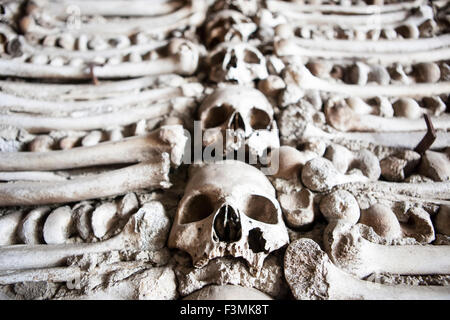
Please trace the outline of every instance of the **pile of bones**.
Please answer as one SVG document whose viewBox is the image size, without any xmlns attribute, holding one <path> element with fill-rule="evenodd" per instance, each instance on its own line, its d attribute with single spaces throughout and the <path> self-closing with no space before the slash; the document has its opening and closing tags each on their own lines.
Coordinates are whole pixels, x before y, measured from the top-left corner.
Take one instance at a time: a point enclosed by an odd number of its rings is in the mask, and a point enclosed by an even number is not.
<svg viewBox="0 0 450 320">
<path fill-rule="evenodd" d="M 450 8 L 447 1 L 407 0 L 189 0 L 47 0 L 1 1 L 0 17 L 0 299 L 450 299 Z M 195 150 L 211 151 L 217 161 L 195 160 Z"/>
</svg>

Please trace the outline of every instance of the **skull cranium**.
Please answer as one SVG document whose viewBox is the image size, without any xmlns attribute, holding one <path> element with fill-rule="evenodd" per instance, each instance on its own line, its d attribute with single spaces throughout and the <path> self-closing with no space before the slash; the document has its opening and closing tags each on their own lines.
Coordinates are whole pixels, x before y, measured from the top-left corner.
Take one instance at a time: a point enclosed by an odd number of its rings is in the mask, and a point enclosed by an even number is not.
<svg viewBox="0 0 450 320">
<path fill-rule="evenodd" d="M 203 267 L 212 259 L 229 255 L 236 257 L 241 257 L 248 261 L 251 273 L 257 273 L 269 253 L 280 248 L 289 242 L 288 233 L 283 221 L 280 207 L 275 197 L 275 190 L 264 174 L 257 169 L 243 162 L 232 160 L 227 160 L 219 163 L 209 164 L 195 168 L 193 174 L 186 188 L 185 194 L 180 202 L 173 226 L 169 238 L 169 247 L 181 249 L 187 252 L 191 255 L 195 267 Z"/>
<path fill-rule="evenodd" d="M 249 83 L 257 79 L 264 79 L 268 77 L 268 73 L 266 65 L 266 59 L 258 49 L 247 43 L 226 42 L 218 45 L 216 47 L 209 56 L 209 62 L 210 70 L 209 77 L 211 81 L 218 82 L 233 81 L 242 84 Z"/>
<path fill-rule="evenodd" d="M 221 137 L 225 143 L 224 153 L 240 149 L 243 145 L 247 146 L 250 154 L 260 156 L 268 149 L 279 147 L 278 129 L 273 117 L 273 109 L 271 105 L 264 95 L 258 90 L 251 88 L 235 85 L 219 88 L 205 99 L 198 110 L 203 134 L 203 146 L 215 144 Z"/>
<path fill-rule="evenodd" d="M 251 34 L 256 31 L 257 27 L 249 18 L 237 11 L 231 10 L 224 10 L 215 14 L 211 20 L 206 24 L 207 42 L 208 47 L 213 47 L 218 44 L 224 42 L 229 42 L 233 41 L 246 42 Z"/>
</svg>

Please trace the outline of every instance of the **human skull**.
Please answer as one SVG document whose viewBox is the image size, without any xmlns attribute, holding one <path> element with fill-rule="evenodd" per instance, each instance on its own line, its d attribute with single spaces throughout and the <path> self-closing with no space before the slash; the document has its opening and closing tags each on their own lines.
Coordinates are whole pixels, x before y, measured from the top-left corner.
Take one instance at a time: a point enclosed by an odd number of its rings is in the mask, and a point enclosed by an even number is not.
<svg viewBox="0 0 450 320">
<path fill-rule="evenodd" d="M 261 156 L 269 149 L 278 148 L 279 144 L 278 129 L 273 117 L 273 109 L 271 105 L 264 95 L 258 90 L 252 88 L 234 85 L 217 89 L 203 101 L 198 111 L 200 119 L 201 128 L 203 133 L 203 146 L 214 145 L 221 138 L 224 143 L 224 154 L 237 150 L 246 145 L 251 155 Z"/>
<path fill-rule="evenodd" d="M 193 168 L 193 174 L 185 190 L 185 194 L 180 202 L 171 231 L 168 243 L 169 247 L 183 250 L 189 253 L 195 267 L 200 268 L 206 265 L 212 259 L 229 255 L 243 258 L 249 263 L 251 273 L 256 274 L 260 270 L 266 257 L 273 251 L 282 247 L 289 242 L 287 230 L 284 224 L 280 207 L 276 199 L 274 188 L 262 172 L 246 163 L 234 160 L 227 160 L 219 163 L 209 164 Z"/>
<path fill-rule="evenodd" d="M 211 81 L 217 82 L 234 81 L 242 84 L 245 83 L 249 83 L 257 79 L 265 79 L 268 75 L 265 58 L 258 49 L 251 45 L 244 43 L 225 42 L 218 45 L 216 47 L 210 54 L 208 59 L 209 61 L 210 71 L 209 76 Z"/>
<path fill-rule="evenodd" d="M 243 42 L 247 41 L 249 37 L 257 28 L 256 24 L 252 22 L 252 20 L 237 11 L 231 10 L 222 10 L 214 15 L 212 19 L 206 24 L 207 44 L 208 47 L 213 47 L 218 44 L 224 42 L 229 42 L 234 41 Z"/>
<path fill-rule="evenodd" d="M 256 0 L 219 0 L 214 3 L 213 8 L 216 11 L 227 9 L 237 10 L 238 11 L 242 12 L 245 16 L 252 16 L 256 14 L 258 9 L 258 5 Z"/>
</svg>

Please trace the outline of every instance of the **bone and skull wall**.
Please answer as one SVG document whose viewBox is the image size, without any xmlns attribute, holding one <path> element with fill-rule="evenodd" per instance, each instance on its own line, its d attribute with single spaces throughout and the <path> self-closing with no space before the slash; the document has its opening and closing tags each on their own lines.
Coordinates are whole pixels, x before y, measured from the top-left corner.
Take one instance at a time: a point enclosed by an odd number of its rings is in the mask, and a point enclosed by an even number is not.
<svg viewBox="0 0 450 320">
<path fill-rule="evenodd" d="M 439 299 L 450 297 L 450 12 L 446 1 L 400 0 L 213 0 L 121 1 L 34 0 L 1 2 L 0 20 L 0 298 L 5 299 L 299 299 Z M 191 161 L 197 148 L 223 161 Z"/>
</svg>

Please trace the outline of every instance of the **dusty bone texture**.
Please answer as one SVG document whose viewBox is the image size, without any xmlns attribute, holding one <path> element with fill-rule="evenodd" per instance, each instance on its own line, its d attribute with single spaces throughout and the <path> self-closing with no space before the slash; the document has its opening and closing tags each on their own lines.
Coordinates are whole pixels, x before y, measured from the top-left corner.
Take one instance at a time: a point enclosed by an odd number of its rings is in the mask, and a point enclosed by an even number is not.
<svg viewBox="0 0 450 320">
<path fill-rule="evenodd" d="M 164 126 L 144 136 L 134 137 L 113 142 L 100 143 L 94 146 L 74 148 L 69 150 L 41 152 L 0 152 L 0 158 L 2 165 L 0 165 L 0 171 L 36 171 L 55 170 L 122 163 L 132 163 L 150 161 L 159 157 L 161 153 L 165 152 L 169 154 L 172 164 L 179 165 L 184 152 L 186 138 L 183 134 L 182 126 L 176 125 L 174 126 Z"/>
<path fill-rule="evenodd" d="M 266 176 L 259 170 L 242 162 L 231 160 L 227 160 L 220 163 L 205 165 L 195 169 L 186 188 L 184 196 L 180 202 L 168 242 L 169 247 L 184 250 L 190 254 L 195 267 L 200 268 L 206 265 L 210 260 L 227 255 L 231 255 L 237 258 L 241 257 L 247 261 L 253 274 L 258 273 L 262 268 L 265 258 L 273 251 L 279 249 L 288 243 L 288 235 L 283 220 L 280 206 L 275 197 L 275 191 Z"/>
<path fill-rule="evenodd" d="M 105 241 L 92 243 L 58 244 L 36 245 L 18 245 L 8 246 L 0 248 L 0 256 L 2 257 L 0 265 L 1 270 L 41 268 L 56 267 L 64 264 L 69 257 L 91 253 L 104 252 L 116 250 L 128 250 L 132 251 L 149 250 L 159 250 L 164 246 L 169 230 L 169 219 L 162 204 L 158 202 L 151 202 L 146 204 L 135 214 L 131 217 L 122 231 L 116 236 Z"/>
<path fill-rule="evenodd" d="M 449 295 L 447 286 L 416 286 L 394 285 L 385 285 L 361 280 L 346 273 L 334 265 L 332 263 L 325 252 L 320 249 L 319 245 L 312 240 L 308 239 L 299 239 L 291 244 L 287 249 L 284 262 L 286 279 L 295 298 L 301 300 L 321 300 L 325 299 L 336 300 L 347 299 L 370 300 L 423 299 L 447 299 Z"/>
<path fill-rule="evenodd" d="M 191 266 L 182 265 L 176 266 L 175 271 L 179 284 L 178 289 L 181 296 L 187 296 L 204 287 L 211 284 L 222 285 L 226 284 L 243 286 L 244 287 L 254 288 L 263 292 L 276 299 L 282 299 L 286 297 L 288 293 L 288 289 L 282 273 L 282 268 L 278 261 L 278 257 L 270 256 L 266 260 L 259 276 L 252 275 L 243 261 L 225 257 L 212 260 L 205 267 L 198 269 Z"/>
<path fill-rule="evenodd" d="M 232 285 L 210 285 L 199 290 L 184 298 L 184 300 L 273 300 L 271 297 L 253 288 L 245 288 L 240 286 Z"/>
<path fill-rule="evenodd" d="M 242 86 L 232 85 L 216 89 L 213 93 L 205 98 L 197 111 L 201 122 L 201 128 L 204 134 L 203 141 L 204 146 L 213 146 L 217 144 L 222 140 L 224 155 L 247 145 L 251 154 L 260 156 L 269 148 L 271 149 L 279 147 L 279 142 L 277 125 L 275 120 L 273 107 L 267 99 L 259 90 Z"/>
<path fill-rule="evenodd" d="M 374 273 L 379 273 L 383 272 L 397 274 L 446 274 L 450 273 L 450 264 L 448 251 L 450 247 L 446 246 L 419 245 L 419 246 L 412 245 L 389 246 L 372 243 L 362 237 L 358 225 L 352 226 L 343 222 L 339 222 L 328 226 L 324 233 L 324 240 L 325 248 L 331 259 L 338 267 L 347 272 L 362 278 Z"/>
<path fill-rule="evenodd" d="M 64 203 L 124 194 L 130 191 L 142 189 L 157 189 L 170 187 L 168 174 L 170 169 L 169 154 L 163 153 L 159 159 L 132 165 L 124 168 L 67 181 L 48 182 L 42 181 L 16 182 L 4 183 L 0 184 L 0 200 L 4 206 L 25 205 L 32 205 L 54 203 Z M 99 184 L 104 187 L 98 188 Z"/>
</svg>

